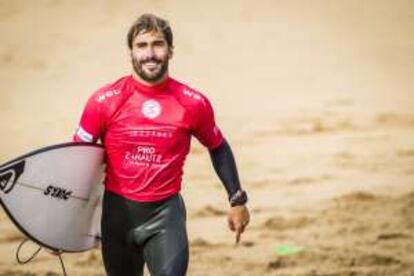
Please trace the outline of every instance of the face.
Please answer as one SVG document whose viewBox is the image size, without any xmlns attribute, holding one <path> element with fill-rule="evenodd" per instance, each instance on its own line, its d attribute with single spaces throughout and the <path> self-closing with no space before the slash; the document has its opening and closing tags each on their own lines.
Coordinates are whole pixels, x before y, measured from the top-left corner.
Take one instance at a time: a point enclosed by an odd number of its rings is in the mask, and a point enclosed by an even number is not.
<svg viewBox="0 0 414 276">
<path fill-rule="evenodd" d="M 154 31 L 152 32 L 140 32 L 134 39 L 132 43 L 131 57 L 133 68 L 138 77 L 149 83 L 156 83 L 162 81 L 167 76 L 169 59 L 172 57 L 172 50 L 169 46 L 162 33 Z"/>
</svg>

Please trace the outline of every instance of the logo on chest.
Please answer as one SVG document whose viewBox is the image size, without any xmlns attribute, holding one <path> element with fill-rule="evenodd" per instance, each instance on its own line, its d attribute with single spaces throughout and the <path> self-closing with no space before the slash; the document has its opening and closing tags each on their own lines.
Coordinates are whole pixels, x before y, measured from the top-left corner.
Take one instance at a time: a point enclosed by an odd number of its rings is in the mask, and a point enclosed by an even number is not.
<svg viewBox="0 0 414 276">
<path fill-rule="evenodd" d="M 153 119 L 157 117 L 161 114 L 162 108 L 159 102 L 155 100 L 151 99 L 146 101 L 145 101 L 142 106 L 141 111 L 142 113 L 146 118 Z"/>
</svg>

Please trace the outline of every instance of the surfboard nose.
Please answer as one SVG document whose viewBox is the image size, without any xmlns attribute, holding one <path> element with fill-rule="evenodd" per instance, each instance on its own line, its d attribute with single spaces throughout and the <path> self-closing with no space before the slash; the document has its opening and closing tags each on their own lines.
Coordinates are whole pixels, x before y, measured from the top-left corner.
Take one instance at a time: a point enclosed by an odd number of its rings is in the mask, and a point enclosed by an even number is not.
<svg viewBox="0 0 414 276">
<path fill-rule="evenodd" d="M 23 172 L 25 167 L 25 160 L 23 160 L 16 162 L 0 167 L 0 190 L 5 194 L 9 193 L 14 187 L 14 186 Z M 0 193 L 0 197 L 1 195 L 3 193 Z"/>
</svg>

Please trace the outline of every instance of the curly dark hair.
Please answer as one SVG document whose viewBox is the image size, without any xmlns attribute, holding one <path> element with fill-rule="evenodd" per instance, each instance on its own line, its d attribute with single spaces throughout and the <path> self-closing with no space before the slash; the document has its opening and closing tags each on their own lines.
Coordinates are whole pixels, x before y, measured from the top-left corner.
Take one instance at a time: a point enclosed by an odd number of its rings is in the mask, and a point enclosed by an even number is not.
<svg viewBox="0 0 414 276">
<path fill-rule="evenodd" d="M 133 40 L 140 32 L 144 30 L 146 32 L 158 31 L 162 33 L 169 47 L 173 47 L 173 36 L 171 28 L 168 21 L 152 14 L 144 14 L 139 17 L 134 22 L 130 28 L 127 35 L 127 42 L 129 49 L 132 49 L 132 44 Z"/>
</svg>

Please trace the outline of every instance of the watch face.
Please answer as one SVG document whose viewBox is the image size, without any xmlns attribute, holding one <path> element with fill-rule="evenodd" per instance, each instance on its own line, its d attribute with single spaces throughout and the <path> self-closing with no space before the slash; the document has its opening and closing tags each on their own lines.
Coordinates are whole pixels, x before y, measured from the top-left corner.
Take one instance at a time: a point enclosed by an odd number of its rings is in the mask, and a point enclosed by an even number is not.
<svg viewBox="0 0 414 276">
<path fill-rule="evenodd" d="M 245 191 L 240 190 L 237 192 L 231 197 L 230 202 L 231 206 L 233 206 L 244 205 L 247 201 L 248 200 L 247 195 Z"/>
</svg>

